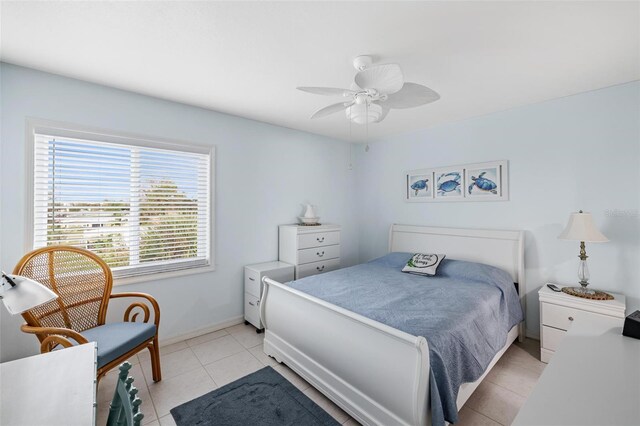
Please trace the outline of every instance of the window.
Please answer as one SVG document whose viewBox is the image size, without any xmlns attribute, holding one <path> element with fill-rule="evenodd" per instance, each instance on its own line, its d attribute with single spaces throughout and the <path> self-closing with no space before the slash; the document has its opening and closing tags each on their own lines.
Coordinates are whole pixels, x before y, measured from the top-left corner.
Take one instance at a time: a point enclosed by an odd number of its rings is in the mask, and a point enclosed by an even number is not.
<svg viewBox="0 0 640 426">
<path fill-rule="evenodd" d="M 211 246 L 211 181 L 212 149 L 173 142 L 152 141 L 119 135 L 90 132 L 71 128 L 33 125 L 34 160 L 33 211 L 33 248 L 59 244 L 71 245 L 91 250 L 105 260 L 112 269 L 115 278 L 121 278 L 202 268 L 212 265 Z"/>
</svg>

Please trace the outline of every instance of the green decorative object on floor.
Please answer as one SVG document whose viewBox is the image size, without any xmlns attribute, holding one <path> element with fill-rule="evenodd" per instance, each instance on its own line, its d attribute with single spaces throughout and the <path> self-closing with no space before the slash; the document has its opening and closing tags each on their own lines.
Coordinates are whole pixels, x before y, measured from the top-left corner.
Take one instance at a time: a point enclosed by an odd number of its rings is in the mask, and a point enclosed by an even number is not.
<svg viewBox="0 0 640 426">
<path fill-rule="evenodd" d="M 113 399 L 110 405 L 110 409 L 107 422 L 107 426 L 140 426 L 142 420 L 144 416 L 140 410 L 140 406 L 142 401 L 137 395 L 138 389 L 133 386 L 134 378 L 127 375 L 132 365 L 128 362 L 124 362 L 119 368 L 120 370 Z"/>
<path fill-rule="evenodd" d="M 302 425 L 309 426 L 336 426 L 341 424 L 305 395 L 271 367 L 266 367 L 260 370 L 195 399 L 169 410 L 178 426 L 231 426 L 244 425 L 279 426 L 283 425 L 294 426 Z"/>
</svg>

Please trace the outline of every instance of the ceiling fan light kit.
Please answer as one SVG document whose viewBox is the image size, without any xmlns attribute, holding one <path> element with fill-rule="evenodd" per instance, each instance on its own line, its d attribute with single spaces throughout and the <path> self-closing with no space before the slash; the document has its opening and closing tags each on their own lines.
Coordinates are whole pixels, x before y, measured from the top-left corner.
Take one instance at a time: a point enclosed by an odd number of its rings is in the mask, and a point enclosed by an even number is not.
<svg viewBox="0 0 640 426">
<path fill-rule="evenodd" d="M 364 124 L 380 122 L 385 118 L 390 109 L 402 109 L 418 107 L 438 100 L 440 96 L 430 88 L 416 83 L 405 82 L 401 67 L 397 64 L 387 64 L 373 65 L 372 56 L 357 56 L 352 62 L 357 71 L 350 89 L 319 87 L 298 87 L 299 90 L 314 94 L 339 97 L 343 98 L 340 102 L 332 104 L 317 111 L 310 117 L 313 119 L 322 118 L 345 109 L 347 119 L 356 124 Z"/>
<path fill-rule="evenodd" d="M 373 103 L 369 105 L 364 103 L 353 105 L 346 110 L 346 117 L 354 123 L 359 124 L 374 123 L 380 121 L 383 117 L 383 109 L 380 105 Z"/>
</svg>

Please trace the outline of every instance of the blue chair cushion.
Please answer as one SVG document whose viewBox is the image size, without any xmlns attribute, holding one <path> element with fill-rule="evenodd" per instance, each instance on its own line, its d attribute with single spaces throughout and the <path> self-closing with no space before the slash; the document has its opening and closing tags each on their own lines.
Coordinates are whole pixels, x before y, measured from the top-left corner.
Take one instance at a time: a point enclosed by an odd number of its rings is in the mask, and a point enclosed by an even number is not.
<svg viewBox="0 0 640 426">
<path fill-rule="evenodd" d="M 89 341 L 97 342 L 97 358 L 98 368 L 100 368 L 138 346 L 144 342 L 154 337 L 156 333 L 156 328 L 155 324 L 149 323 L 127 322 L 117 322 L 103 325 L 88 329 L 80 333 L 84 337 Z"/>
</svg>

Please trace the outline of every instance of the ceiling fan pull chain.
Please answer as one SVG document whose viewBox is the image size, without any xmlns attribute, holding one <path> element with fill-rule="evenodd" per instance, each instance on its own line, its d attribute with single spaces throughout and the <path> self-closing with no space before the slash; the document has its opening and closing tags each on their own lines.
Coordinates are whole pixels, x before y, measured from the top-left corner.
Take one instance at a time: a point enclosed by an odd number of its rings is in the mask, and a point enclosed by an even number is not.
<svg viewBox="0 0 640 426">
<path fill-rule="evenodd" d="M 369 119 L 369 103 L 367 100 L 365 109 L 366 111 L 366 134 L 365 139 L 368 143 L 368 139 L 369 131 L 368 133 Z M 367 143 L 365 148 L 365 152 L 369 152 L 369 144 Z"/>
</svg>

